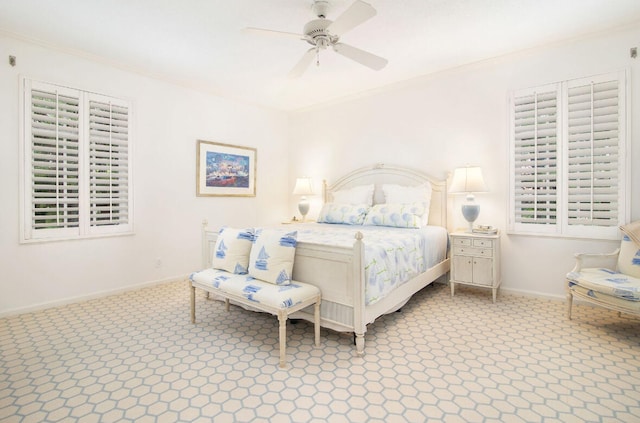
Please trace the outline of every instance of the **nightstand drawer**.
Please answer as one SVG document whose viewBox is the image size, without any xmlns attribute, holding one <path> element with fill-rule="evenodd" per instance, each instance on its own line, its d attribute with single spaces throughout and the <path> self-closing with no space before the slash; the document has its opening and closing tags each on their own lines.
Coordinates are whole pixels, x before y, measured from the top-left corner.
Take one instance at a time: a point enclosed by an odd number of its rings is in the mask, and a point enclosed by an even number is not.
<svg viewBox="0 0 640 423">
<path fill-rule="evenodd" d="M 474 239 L 473 242 L 473 246 L 475 247 L 492 248 L 493 246 L 493 242 L 492 240 L 478 239 Z"/>
<path fill-rule="evenodd" d="M 456 237 L 455 239 L 454 237 L 453 244 L 455 246 L 471 246 L 472 244 L 472 239 L 468 238 L 460 238 Z"/>
<path fill-rule="evenodd" d="M 490 248 L 477 248 L 464 246 L 454 245 L 453 254 L 468 255 L 480 257 L 493 257 L 493 250 Z"/>
</svg>

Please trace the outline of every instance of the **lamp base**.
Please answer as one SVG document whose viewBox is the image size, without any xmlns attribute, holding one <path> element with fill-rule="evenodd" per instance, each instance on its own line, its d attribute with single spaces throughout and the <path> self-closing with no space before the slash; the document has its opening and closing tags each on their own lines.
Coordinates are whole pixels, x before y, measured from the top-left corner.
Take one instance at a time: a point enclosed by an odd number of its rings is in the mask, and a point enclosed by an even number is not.
<svg viewBox="0 0 640 423">
<path fill-rule="evenodd" d="M 302 216 L 302 221 L 304 222 L 307 215 L 309 211 L 310 205 L 306 197 L 302 197 L 298 205 L 298 207 L 299 211 Z"/>
<path fill-rule="evenodd" d="M 480 206 L 474 203 L 472 204 L 466 204 L 462 205 L 462 213 L 464 217 L 469 223 L 469 227 L 468 232 L 472 232 L 473 228 L 473 224 L 479 215 L 480 210 Z"/>
</svg>

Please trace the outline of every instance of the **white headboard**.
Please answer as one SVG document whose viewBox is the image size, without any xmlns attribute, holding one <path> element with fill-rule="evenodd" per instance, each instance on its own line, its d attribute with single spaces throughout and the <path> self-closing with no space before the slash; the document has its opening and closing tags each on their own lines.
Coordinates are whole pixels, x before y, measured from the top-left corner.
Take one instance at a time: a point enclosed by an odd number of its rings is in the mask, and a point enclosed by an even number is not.
<svg viewBox="0 0 640 423">
<path fill-rule="evenodd" d="M 375 184 L 374 204 L 384 203 L 384 195 L 381 188 L 383 184 L 395 184 L 407 186 L 417 186 L 429 181 L 432 187 L 432 195 L 429 214 L 429 224 L 447 228 L 447 186 L 446 179 L 438 179 L 416 170 L 407 168 L 379 163 L 372 166 L 364 167 L 351 172 L 338 179 L 335 183 L 329 185 L 324 180 L 323 189 L 323 202 L 330 202 L 332 198 L 332 192 L 361 185 Z"/>
</svg>

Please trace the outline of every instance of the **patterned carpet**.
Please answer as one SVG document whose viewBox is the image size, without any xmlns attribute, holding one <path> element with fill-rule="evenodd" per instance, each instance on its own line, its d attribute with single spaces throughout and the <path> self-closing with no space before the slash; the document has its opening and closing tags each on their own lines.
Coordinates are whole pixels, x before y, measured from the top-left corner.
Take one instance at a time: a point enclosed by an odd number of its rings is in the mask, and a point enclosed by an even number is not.
<svg viewBox="0 0 640 423">
<path fill-rule="evenodd" d="M 500 294 L 495 305 L 490 298 L 490 291 L 461 287 L 452 299 L 447 285 L 431 285 L 416 295 L 400 312 L 384 316 L 368 327 L 365 357 L 355 357 L 351 336 L 321 329 L 321 348 L 313 347 L 313 326 L 305 321 L 288 325 L 288 369 L 278 369 L 278 325 L 275 317 L 234 307 L 227 313 L 222 302 L 206 300 L 202 291 L 197 294 L 197 326 L 189 322 L 189 290 L 186 282 L 175 282 L 106 298 L 0 319 L 0 422 L 196 422 L 422 422 L 636 422 L 640 421 L 640 321 L 580 304 L 574 310 L 574 320 L 566 321 L 564 303 Z"/>
</svg>

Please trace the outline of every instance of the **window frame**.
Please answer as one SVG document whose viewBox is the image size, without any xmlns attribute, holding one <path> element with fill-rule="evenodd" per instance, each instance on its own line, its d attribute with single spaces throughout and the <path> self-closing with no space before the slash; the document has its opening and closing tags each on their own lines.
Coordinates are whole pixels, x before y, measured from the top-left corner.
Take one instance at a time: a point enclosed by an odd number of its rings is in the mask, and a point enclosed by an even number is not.
<svg viewBox="0 0 640 423">
<path fill-rule="evenodd" d="M 619 240 L 619 226 L 628 222 L 630 215 L 631 160 L 629 152 L 629 108 L 627 102 L 629 87 L 627 69 L 580 78 L 577 78 L 528 88 L 513 90 L 509 93 L 509 197 L 508 233 L 522 235 L 551 236 L 573 238 Z M 570 87 L 588 83 L 599 83 L 614 80 L 618 82 L 618 183 L 617 188 L 618 198 L 617 223 L 609 226 L 579 225 L 569 223 L 569 144 L 568 91 Z M 554 224 L 541 224 L 516 222 L 516 189 L 518 185 L 515 180 L 516 146 L 516 99 L 537 91 L 541 91 L 553 89 L 557 91 L 556 106 L 557 113 L 556 120 L 557 124 L 556 133 L 557 140 L 556 161 L 556 219 Z"/>
<path fill-rule="evenodd" d="M 133 174 L 133 108 L 131 100 L 80 89 L 61 84 L 42 81 L 24 76 L 20 76 L 20 112 L 19 157 L 20 175 L 20 243 L 86 239 L 110 236 L 130 235 L 134 233 Z M 33 207 L 34 198 L 33 189 L 33 170 L 32 161 L 33 155 L 32 132 L 32 90 L 47 91 L 78 96 L 78 199 L 77 226 L 38 229 L 34 228 Z M 126 204 L 127 209 L 123 214 L 122 223 L 114 223 L 106 225 L 94 225 L 91 220 L 91 202 L 90 181 L 91 176 L 90 147 L 90 104 L 97 101 L 108 101 L 126 108 L 126 173 L 121 179 L 128 190 L 117 198 Z M 110 117 L 110 122 L 114 119 Z"/>
</svg>

